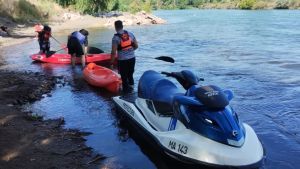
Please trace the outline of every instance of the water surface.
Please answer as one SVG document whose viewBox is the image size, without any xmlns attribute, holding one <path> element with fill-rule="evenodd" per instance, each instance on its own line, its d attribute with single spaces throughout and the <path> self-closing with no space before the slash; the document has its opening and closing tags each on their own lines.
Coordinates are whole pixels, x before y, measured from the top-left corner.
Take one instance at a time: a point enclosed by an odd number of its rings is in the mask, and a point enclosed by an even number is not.
<svg viewBox="0 0 300 169">
<path fill-rule="evenodd" d="M 143 72 L 149 69 L 160 71 L 176 71 L 186 69 L 190 69 L 206 80 L 202 84 L 213 84 L 233 90 L 235 95 L 232 105 L 237 111 L 241 120 L 252 126 L 265 147 L 267 155 L 266 162 L 262 168 L 277 169 L 296 169 L 299 165 L 300 145 L 300 22 L 300 11 L 292 10 L 273 10 L 251 11 L 229 10 L 177 10 L 173 11 L 156 11 L 155 14 L 167 20 L 168 24 L 162 25 L 125 27 L 134 33 L 139 43 L 135 79 L 136 84 Z M 102 164 L 108 168 L 129 168 L 133 169 L 148 168 L 190 168 L 160 154 L 153 146 L 140 136 L 139 131 L 120 118 L 116 112 L 109 93 L 89 86 L 83 81 L 80 67 L 73 69 L 68 65 L 35 64 L 27 57 L 39 48 L 36 42 L 29 42 L 4 51 L 6 65 L 0 67 L 4 69 L 16 69 L 20 71 L 28 70 L 46 73 L 52 75 L 63 75 L 68 82 L 67 86 L 58 86 L 51 96 L 36 103 L 28 108 L 37 113 L 43 114 L 47 118 L 54 118 L 62 116 L 66 119 L 66 128 L 77 128 L 95 133 L 87 137 L 87 144 L 108 157 Z M 101 48 L 109 52 L 114 29 L 91 29 L 90 44 Z M 172 56 L 177 62 L 172 64 L 152 59 L 162 55 Z M 66 42 L 67 30 L 55 36 L 62 42 Z M 53 41 L 54 48 L 59 49 L 58 45 Z"/>
</svg>

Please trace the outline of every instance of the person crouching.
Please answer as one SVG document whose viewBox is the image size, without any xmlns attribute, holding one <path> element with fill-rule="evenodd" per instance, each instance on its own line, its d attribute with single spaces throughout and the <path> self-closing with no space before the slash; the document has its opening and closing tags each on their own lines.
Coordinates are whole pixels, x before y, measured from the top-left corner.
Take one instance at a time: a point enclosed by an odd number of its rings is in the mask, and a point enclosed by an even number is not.
<svg viewBox="0 0 300 169">
<path fill-rule="evenodd" d="M 40 52 L 39 53 L 41 54 L 46 53 L 50 51 L 50 43 L 51 31 L 51 27 L 47 26 L 49 25 L 44 25 L 42 31 L 38 32 L 38 40 L 40 48 Z"/>
<path fill-rule="evenodd" d="M 68 49 L 68 53 L 71 55 L 71 63 L 73 67 L 75 66 L 76 58 L 77 57 L 81 57 L 82 68 L 83 67 L 85 66 L 85 55 L 87 51 L 88 42 L 88 38 L 89 33 L 87 30 L 83 29 L 79 30 L 81 31 L 76 31 L 72 33 L 69 36 L 67 45 Z M 84 45 L 84 49 L 83 47 Z"/>
</svg>

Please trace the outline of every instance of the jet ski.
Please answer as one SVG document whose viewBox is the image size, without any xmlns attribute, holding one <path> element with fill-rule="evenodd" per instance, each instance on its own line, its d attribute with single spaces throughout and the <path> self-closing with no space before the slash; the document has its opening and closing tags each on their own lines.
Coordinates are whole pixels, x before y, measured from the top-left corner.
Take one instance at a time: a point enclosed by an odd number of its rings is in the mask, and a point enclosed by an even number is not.
<svg viewBox="0 0 300 169">
<path fill-rule="evenodd" d="M 196 76 L 193 72 L 186 70 L 178 72 L 165 72 L 159 73 L 152 70 L 145 71 L 139 80 L 137 98 L 133 99 L 125 96 L 119 96 L 113 97 L 113 101 L 122 112 L 144 130 L 153 138 L 166 154 L 178 160 L 189 163 L 205 165 L 217 167 L 250 168 L 261 166 L 264 158 L 264 149 L 254 130 L 248 125 L 240 121 L 237 114 L 229 104 L 234 96 L 232 90 L 224 90 L 214 85 L 209 85 L 203 86 L 198 84 L 201 79 Z M 175 83 L 160 74 L 174 78 L 181 84 L 185 91 L 177 87 Z"/>
</svg>

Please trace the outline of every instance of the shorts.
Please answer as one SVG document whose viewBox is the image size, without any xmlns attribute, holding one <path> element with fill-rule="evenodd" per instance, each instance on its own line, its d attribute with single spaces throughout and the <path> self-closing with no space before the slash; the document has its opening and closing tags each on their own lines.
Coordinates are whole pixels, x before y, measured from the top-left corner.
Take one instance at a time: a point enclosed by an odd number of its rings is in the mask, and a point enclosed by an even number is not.
<svg viewBox="0 0 300 169">
<path fill-rule="evenodd" d="M 39 41 L 40 51 L 43 51 L 41 52 L 45 53 L 50 51 L 50 42 L 48 41 Z"/>
<path fill-rule="evenodd" d="M 80 56 L 84 55 L 83 48 L 82 46 L 76 37 L 72 37 L 72 35 L 68 40 L 67 46 L 68 48 L 68 53 L 71 55 L 76 54 L 77 57 L 82 57 Z"/>
</svg>

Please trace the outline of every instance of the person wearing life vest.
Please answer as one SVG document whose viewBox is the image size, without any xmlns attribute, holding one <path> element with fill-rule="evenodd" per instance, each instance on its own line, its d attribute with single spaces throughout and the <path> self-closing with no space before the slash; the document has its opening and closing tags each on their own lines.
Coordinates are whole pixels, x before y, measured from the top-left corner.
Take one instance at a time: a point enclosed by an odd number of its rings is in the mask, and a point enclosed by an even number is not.
<svg viewBox="0 0 300 169">
<path fill-rule="evenodd" d="M 73 68 L 75 65 L 76 57 L 81 57 L 82 67 L 86 66 L 85 65 L 85 55 L 87 51 L 88 41 L 88 37 L 89 33 L 87 30 L 83 29 L 79 30 L 81 31 L 76 31 L 71 34 L 68 39 L 67 48 L 68 46 L 68 52 L 71 56 L 71 61 Z M 84 45 L 84 49 L 83 47 Z"/>
<path fill-rule="evenodd" d="M 40 52 L 39 52 L 40 54 L 45 53 L 50 51 L 50 42 L 51 32 L 51 28 L 47 25 L 42 26 L 44 27 L 40 27 L 36 29 L 36 31 L 38 34 L 38 40 L 40 48 Z"/>
<path fill-rule="evenodd" d="M 114 24 L 116 32 L 113 37 L 112 40 L 111 61 L 111 66 L 112 66 L 115 60 L 116 56 L 118 56 L 118 70 L 122 80 L 122 86 L 124 91 L 132 90 L 132 86 L 134 85 L 134 81 L 133 76 L 135 64 L 135 55 L 134 51 L 138 48 L 138 43 L 135 37 L 132 33 L 125 30 L 123 30 L 123 25 L 122 21 L 118 20 Z"/>
</svg>

